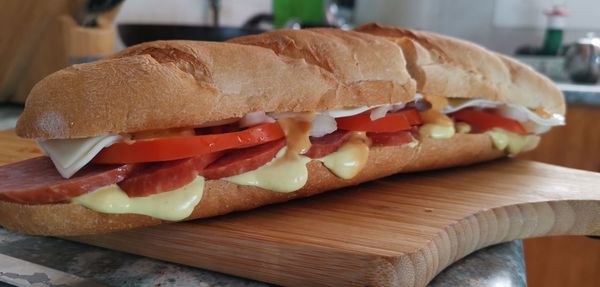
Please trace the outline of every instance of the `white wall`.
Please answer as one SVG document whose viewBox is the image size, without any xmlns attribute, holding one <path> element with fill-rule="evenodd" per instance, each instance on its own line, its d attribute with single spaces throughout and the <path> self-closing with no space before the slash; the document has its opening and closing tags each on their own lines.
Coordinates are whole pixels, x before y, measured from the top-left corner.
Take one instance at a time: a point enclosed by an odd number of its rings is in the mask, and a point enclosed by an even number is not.
<svg viewBox="0 0 600 287">
<path fill-rule="evenodd" d="M 213 17 L 208 0 L 125 0 L 115 20 L 116 25 L 123 23 L 148 24 L 171 24 L 194 25 L 212 25 Z M 221 0 L 220 21 L 220 26 L 241 26 L 251 17 L 257 14 L 268 13 L 272 13 L 271 0 Z M 115 42 L 115 50 L 121 50 L 125 47 L 117 34 L 117 38 Z"/>
<path fill-rule="evenodd" d="M 126 0 L 116 18 L 116 23 L 153 23 L 176 24 L 203 25 L 212 25 L 212 14 L 208 0 Z M 250 17 L 260 13 L 270 13 L 271 9 L 271 0 L 221 0 L 220 24 L 224 26 L 240 26 Z"/>
<path fill-rule="evenodd" d="M 594 31 L 600 34 L 600 0 L 356 0 L 356 22 L 362 24 L 375 21 L 385 24 L 402 26 L 432 31 L 469 40 L 503 53 L 512 54 L 517 47 L 524 45 L 541 46 L 544 33 L 544 16 L 542 16 L 542 7 L 550 6 L 555 2 L 565 2 L 571 13 L 567 23 L 578 28 L 567 29 L 564 42 L 571 42 L 583 36 L 589 31 Z M 171 23 L 197 25 L 210 25 L 212 20 L 208 0 L 126 0 L 116 20 L 117 23 Z M 271 0 L 222 0 L 221 24 L 227 26 L 240 26 L 250 17 L 259 13 L 271 13 Z M 518 10 L 513 16 L 508 11 Z"/>
<path fill-rule="evenodd" d="M 497 15 L 496 9 L 511 10 L 506 7 L 519 2 L 535 2 L 537 6 L 542 4 L 552 6 L 546 2 L 553 0 L 357 0 L 356 15 L 357 23 L 362 24 L 374 21 L 382 23 L 432 31 L 469 40 L 506 54 L 512 54 L 518 46 L 527 44 L 533 46 L 541 46 L 544 34 L 544 25 L 542 11 L 536 11 L 532 9 L 528 12 L 534 21 L 524 21 L 515 24 L 506 14 Z M 594 31 L 600 34 L 600 0 L 563 0 L 571 12 L 570 18 L 574 19 L 577 29 L 567 28 L 564 41 L 566 43 L 571 42 L 583 36 L 589 31 Z M 520 12 L 518 20 L 528 16 Z M 588 13 L 589 9 L 595 9 L 598 14 Z M 542 16 L 542 23 L 538 22 Z"/>
</svg>

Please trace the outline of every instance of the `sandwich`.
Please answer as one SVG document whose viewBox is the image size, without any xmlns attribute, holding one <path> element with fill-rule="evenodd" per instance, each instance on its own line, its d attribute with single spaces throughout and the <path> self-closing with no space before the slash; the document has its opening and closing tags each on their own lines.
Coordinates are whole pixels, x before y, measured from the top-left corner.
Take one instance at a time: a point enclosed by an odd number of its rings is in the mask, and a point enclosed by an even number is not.
<svg viewBox="0 0 600 287">
<path fill-rule="evenodd" d="M 290 200 L 361 183 L 402 172 L 411 172 L 465 165 L 519 153 L 536 147 L 540 134 L 554 126 L 564 124 L 565 105 L 560 91 L 546 78 L 518 62 L 470 43 L 434 34 L 372 24 L 350 31 L 331 29 L 283 30 L 233 39 L 224 43 L 185 41 L 162 41 L 145 43 L 128 48 L 104 60 L 72 66 L 49 75 L 32 89 L 16 128 L 18 136 L 36 140 L 45 155 L 0 167 L 0 225 L 14 231 L 42 235 L 65 236 L 113 232 L 177 221 L 210 217 Z"/>
</svg>

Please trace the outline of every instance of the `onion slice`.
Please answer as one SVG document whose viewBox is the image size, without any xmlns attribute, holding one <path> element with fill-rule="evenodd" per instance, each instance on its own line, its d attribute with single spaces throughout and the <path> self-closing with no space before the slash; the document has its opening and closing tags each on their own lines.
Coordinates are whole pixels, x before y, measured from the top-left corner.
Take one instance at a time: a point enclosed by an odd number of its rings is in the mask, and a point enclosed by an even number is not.
<svg viewBox="0 0 600 287">
<path fill-rule="evenodd" d="M 332 133 L 337 130 L 337 124 L 334 118 L 330 116 L 323 114 L 316 114 L 312 122 L 312 127 L 310 131 L 310 136 L 315 137 L 321 137 L 326 135 Z"/>
<path fill-rule="evenodd" d="M 276 120 L 269 116 L 263 111 L 259 111 L 255 112 L 252 112 L 247 114 L 243 117 L 240 119 L 239 126 L 243 128 L 250 127 L 265 123 L 274 123 L 275 121 Z"/>
</svg>

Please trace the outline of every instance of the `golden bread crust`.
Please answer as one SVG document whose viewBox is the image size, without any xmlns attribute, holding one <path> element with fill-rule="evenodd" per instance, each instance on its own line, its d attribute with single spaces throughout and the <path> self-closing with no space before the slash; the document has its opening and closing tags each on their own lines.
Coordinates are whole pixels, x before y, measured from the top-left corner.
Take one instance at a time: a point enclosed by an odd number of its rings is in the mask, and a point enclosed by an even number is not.
<svg viewBox="0 0 600 287">
<path fill-rule="evenodd" d="M 372 23 L 356 28 L 356 31 L 381 36 L 398 44 L 403 50 L 408 63 L 407 67 L 411 76 L 417 81 L 417 91 L 426 95 L 433 95 L 457 98 L 480 98 L 521 105 L 532 109 L 543 108 L 548 112 L 564 115 L 566 111 L 565 101 L 561 92 L 549 79 L 527 66 L 505 56 L 488 50 L 473 43 L 429 32 L 415 31 L 401 28 L 384 26 Z"/>
<path fill-rule="evenodd" d="M 302 57 L 294 58 L 276 54 L 272 50 L 252 45 L 188 41 L 162 41 L 146 43 L 131 47 L 103 61 L 72 66 L 52 74 L 41 81 L 33 88 L 27 100 L 25 110 L 17 124 L 17 134 L 22 137 L 42 139 L 77 138 L 200 125 L 209 122 L 238 117 L 254 111 L 285 112 L 319 111 L 338 108 L 405 102 L 414 98 L 415 84 L 406 71 L 403 52 L 392 43 L 374 36 L 357 33 L 322 30 L 324 31 L 301 31 L 309 37 L 319 37 L 317 48 L 310 51 L 309 61 Z M 385 59 L 393 64 L 389 69 L 377 68 L 383 64 L 379 54 L 365 52 L 366 45 L 375 45 L 385 53 Z M 331 61 L 331 70 L 312 63 L 312 59 L 318 59 L 322 62 Z M 345 53 L 335 53 L 334 47 Z M 319 33 L 329 33 L 326 38 Z M 326 46 L 332 49 L 319 49 Z"/>
</svg>

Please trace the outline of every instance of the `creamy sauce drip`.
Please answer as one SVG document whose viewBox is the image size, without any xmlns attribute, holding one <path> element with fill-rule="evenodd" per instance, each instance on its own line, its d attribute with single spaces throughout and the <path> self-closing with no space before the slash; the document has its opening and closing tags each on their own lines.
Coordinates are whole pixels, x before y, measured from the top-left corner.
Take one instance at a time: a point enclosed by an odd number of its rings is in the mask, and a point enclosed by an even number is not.
<svg viewBox="0 0 600 287">
<path fill-rule="evenodd" d="M 336 151 L 324 157 L 316 160 L 321 161 L 329 170 L 337 176 L 344 179 L 350 179 L 356 176 L 365 166 L 368 160 L 370 141 L 365 132 L 355 132 L 349 140 L 345 143 Z"/>
<path fill-rule="evenodd" d="M 419 134 L 423 137 L 428 137 L 436 139 L 444 139 L 451 138 L 455 133 L 454 123 L 453 120 L 443 113 L 443 109 L 448 105 L 448 99 L 440 96 L 425 96 L 425 99 L 433 106 L 429 110 L 419 113 L 424 124 L 424 125 L 419 128 Z"/>
<path fill-rule="evenodd" d="M 130 197 L 115 184 L 100 188 L 92 192 L 73 198 L 72 202 L 86 207 L 97 212 L 115 214 L 136 214 L 145 215 L 164 220 L 175 221 L 182 220 L 190 216 L 196 206 L 202 198 L 203 194 L 205 181 L 203 177 L 197 177 L 193 181 L 182 187 L 172 191 L 164 192 L 143 197 Z"/>
<path fill-rule="evenodd" d="M 515 155 L 532 149 L 536 147 L 539 142 L 540 137 L 536 135 L 520 135 L 510 132 L 504 130 L 499 128 L 496 128 L 484 133 L 489 135 L 494 145 L 497 149 L 505 151 L 510 155 Z"/>
</svg>

